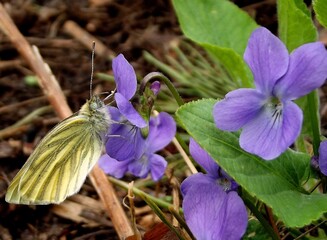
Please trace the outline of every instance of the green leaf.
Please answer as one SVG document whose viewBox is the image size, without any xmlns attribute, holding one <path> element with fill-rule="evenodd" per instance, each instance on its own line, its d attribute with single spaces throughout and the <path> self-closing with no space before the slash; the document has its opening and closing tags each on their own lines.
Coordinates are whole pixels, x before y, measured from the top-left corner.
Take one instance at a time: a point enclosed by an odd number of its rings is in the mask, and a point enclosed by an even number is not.
<svg viewBox="0 0 327 240">
<path fill-rule="evenodd" d="M 271 238 L 269 234 L 267 234 L 267 233 L 258 220 L 254 219 L 250 219 L 248 223 L 248 226 L 246 232 L 242 238 L 244 240 L 270 240 Z"/>
<path fill-rule="evenodd" d="M 320 118 L 318 108 L 319 110 L 319 102 L 320 104 L 318 92 L 319 91 L 315 90 L 307 95 L 296 100 L 295 102 L 300 106 L 303 111 L 303 123 L 301 133 L 296 142 L 299 151 L 305 152 L 308 150 L 303 145 L 301 150 L 301 144 L 304 143 L 306 138 L 312 138 L 314 155 L 318 155 L 318 149 L 320 141 L 320 134 L 321 136 L 320 127 Z"/>
<path fill-rule="evenodd" d="M 229 74 L 233 76 L 233 80 L 237 82 L 242 78 L 243 87 L 250 87 L 253 81 L 245 63 L 242 59 L 243 54 L 249 37 L 252 32 L 257 26 L 254 20 L 246 13 L 231 2 L 226 0 L 208 0 L 204 1 L 200 0 L 189 1 L 181 0 L 174 0 L 173 3 L 177 15 L 183 32 L 186 36 L 198 44 L 204 47 L 212 54 L 216 57 L 229 73 Z M 232 63 L 236 64 L 231 68 Z"/>
<path fill-rule="evenodd" d="M 306 154 L 296 152 L 289 150 L 276 159 L 271 161 L 265 161 L 258 157 L 243 151 L 239 146 L 238 139 L 235 134 L 217 129 L 213 121 L 212 110 L 216 100 L 201 100 L 189 103 L 180 107 L 176 113 L 177 118 L 181 124 L 196 141 L 216 160 L 218 164 L 242 186 L 245 190 L 265 203 L 272 208 L 275 214 L 289 227 L 301 227 L 308 224 L 312 221 L 318 219 L 323 213 L 327 211 L 327 195 L 319 194 L 307 194 L 300 185 L 308 179 L 310 167 L 310 157 Z"/>
<path fill-rule="evenodd" d="M 313 7 L 316 14 L 316 16 L 319 22 L 326 28 L 327 26 L 327 1 L 325 0 L 314 0 L 313 3 Z"/>
<path fill-rule="evenodd" d="M 202 44 L 203 47 L 207 50 L 209 54 L 223 64 L 224 69 L 229 73 L 231 79 L 239 85 L 240 87 L 249 88 L 253 87 L 254 82 L 252 72 L 244 61 L 243 58 L 234 51 L 232 49 L 224 48 L 208 44 Z"/>
<path fill-rule="evenodd" d="M 204 1 L 200 0 L 187 1 L 183 0 L 174 0 L 173 2 L 180 24 L 185 35 L 194 41 L 200 43 L 206 43 L 232 49 L 238 54 L 242 55 L 246 47 L 248 38 L 257 25 L 253 19 L 246 13 L 229 1 L 225 0 L 208 0 Z"/>
<path fill-rule="evenodd" d="M 311 18 L 311 14 L 309 10 L 304 2 L 304 0 L 294 0 L 294 2 L 297 8 L 299 9 L 310 18 Z"/>
<path fill-rule="evenodd" d="M 312 20 L 309 12 L 302 0 L 278 0 L 277 5 L 279 25 L 279 38 L 283 41 L 290 52 L 301 45 L 305 43 L 316 41 L 317 37 L 317 32 Z"/>
</svg>

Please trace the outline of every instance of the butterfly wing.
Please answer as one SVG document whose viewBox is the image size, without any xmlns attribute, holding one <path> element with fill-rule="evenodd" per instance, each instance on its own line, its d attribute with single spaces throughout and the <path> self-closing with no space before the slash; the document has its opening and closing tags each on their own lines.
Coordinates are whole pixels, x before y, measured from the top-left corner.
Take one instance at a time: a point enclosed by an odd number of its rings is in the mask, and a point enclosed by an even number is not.
<svg viewBox="0 0 327 240">
<path fill-rule="evenodd" d="M 50 131 L 40 143 L 19 172 L 15 177 L 7 190 L 6 201 L 19 204 L 42 204 L 59 203 L 69 196 L 79 191 L 87 175 L 100 157 L 102 146 L 102 140 L 97 131 L 95 131 L 94 127 L 87 117 L 79 115 L 74 115 L 60 123 L 52 130 Z"/>
</svg>

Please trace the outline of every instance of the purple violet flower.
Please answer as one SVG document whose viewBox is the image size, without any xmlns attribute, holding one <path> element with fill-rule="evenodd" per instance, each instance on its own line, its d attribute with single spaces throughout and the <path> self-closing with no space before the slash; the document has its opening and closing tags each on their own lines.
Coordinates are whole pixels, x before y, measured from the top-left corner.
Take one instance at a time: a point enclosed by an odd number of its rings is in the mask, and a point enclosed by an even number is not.
<svg viewBox="0 0 327 240">
<path fill-rule="evenodd" d="M 253 31 L 244 54 L 244 58 L 253 73 L 256 89 L 241 89 L 235 90 L 227 94 L 225 98 L 217 103 L 214 107 L 213 113 L 216 125 L 220 130 L 236 131 L 242 128 L 240 139 L 240 146 L 246 151 L 257 155 L 266 160 L 270 160 L 276 158 L 288 148 L 296 139 L 300 133 L 302 124 L 303 117 L 302 110 L 292 101 L 307 94 L 323 84 L 327 75 L 327 52 L 323 44 L 319 42 L 305 44 L 297 48 L 289 55 L 285 45 L 275 36 L 265 28 L 261 27 Z"/>
<path fill-rule="evenodd" d="M 135 72 L 133 68 L 125 58 L 123 54 L 119 54 L 116 58 L 113 59 L 112 63 L 112 67 L 115 80 L 117 88 L 117 92 L 116 92 L 114 97 L 118 108 L 122 115 L 130 122 L 134 125 L 140 128 L 146 127 L 147 123 L 135 109 L 129 100 L 134 96 L 137 88 L 137 80 Z"/>
<path fill-rule="evenodd" d="M 162 112 L 155 117 L 151 117 L 149 123 L 149 133 L 146 139 L 142 136 L 141 129 L 132 125 L 124 124 L 113 124 L 110 133 L 110 137 L 106 144 L 106 150 L 107 154 L 102 156 L 99 161 L 99 166 L 103 169 L 105 173 L 109 174 L 117 178 L 121 178 L 127 171 L 138 177 L 145 178 L 150 172 L 154 181 L 159 180 L 163 175 L 167 165 L 167 163 L 163 157 L 154 153 L 164 148 L 174 138 L 176 131 L 176 124 L 173 118 L 168 113 Z M 113 121 L 123 122 L 124 117 L 117 108 L 109 107 L 109 111 Z"/>
<path fill-rule="evenodd" d="M 184 180 L 181 185 L 181 191 L 183 195 L 183 209 L 186 222 L 196 239 L 217 240 L 225 240 L 223 239 L 235 240 L 240 239 L 244 234 L 246 230 L 248 221 L 246 208 L 242 200 L 235 191 L 237 187 L 237 183 L 228 176 L 208 154 L 192 139 L 190 139 L 190 152 L 193 157 L 207 172 L 207 174 L 199 173 L 193 175 Z"/>
<path fill-rule="evenodd" d="M 320 170 L 326 177 L 327 175 L 327 141 L 325 140 L 320 143 L 319 152 L 319 159 L 318 161 Z"/>
<path fill-rule="evenodd" d="M 147 123 L 136 110 L 131 103 L 130 100 L 135 94 L 137 87 L 137 83 L 135 71 L 122 54 L 113 59 L 112 67 L 117 87 L 117 91 L 114 96 L 117 104 L 117 108 L 113 107 L 107 107 L 113 122 L 107 135 L 109 137 L 106 143 L 106 154 L 101 157 L 99 161 L 99 166 L 103 169 L 105 173 L 121 178 L 126 172 L 130 172 L 134 175 L 143 178 L 147 176 L 150 171 L 152 176 L 155 181 L 159 179 L 163 176 L 167 163 L 164 158 L 154 153 L 166 146 L 172 139 L 175 135 L 176 131 L 176 124 L 173 118 L 167 113 L 159 113 L 158 116 L 150 118 L 149 125 Z M 142 134 L 141 129 L 148 126 L 149 128 L 148 136 L 145 138 Z M 155 83 L 155 91 L 159 91 L 160 84 Z"/>
</svg>

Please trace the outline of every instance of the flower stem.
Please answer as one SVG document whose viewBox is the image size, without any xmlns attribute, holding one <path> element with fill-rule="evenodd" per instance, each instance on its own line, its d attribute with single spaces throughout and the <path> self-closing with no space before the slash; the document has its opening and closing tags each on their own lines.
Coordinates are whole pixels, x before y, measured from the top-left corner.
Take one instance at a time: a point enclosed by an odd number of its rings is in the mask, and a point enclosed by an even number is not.
<svg viewBox="0 0 327 240">
<path fill-rule="evenodd" d="M 180 215 L 180 213 L 176 212 L 176 210 L 170 207 L 169 210 L 173 216 L 177 219 L 179 223 L 185 230 L 188 234 L 192 240 L 196 240 L 191 231 L 184 220 Z"/>
<path fill-rule="evenodd" d="M 269 233 L 273 240 L 280 240 L 279 236 L 278 235 L 274 230 L 272 227 L 262 214 L 252 202 L 251 200 L 247 198 L 248 194 L 247 192 L 242 189 L 242 198 L 245 204 L 250 210 L 258 220 L 268 233 Z"/>
<path fill-rule="evenodd" d="M 186 240 L 179 231 L 179 229 L 175 228 L 170 222 L 165 215 L 154 201 L 148 196 L 151 196 L 143 192 L 138 195 L 150 206 L 150 207 L 162 221 L 165 224 L 169 227 L 171 231 L 175 233 L 177 237 L 181 240 Z"/>
<path fill-rule="evenodd" d="M 273 229 L 275 233 L 278 237 L 280 240 L 280 238 L 277 226 L 276 225 L 272 211 L 272 209 L 266 205 L 264 205 L 265 207 L 266 212 L 268 216 L 268 220 L 270 224 L 270 225 Z"/>
<path fill-rule="evenodd" d="M 150 199 L 154 202 L 159 206 L 166 209 L 169 209 L 169 207 L 173 207 L 173 205 L 169 203 L 158 198 L 152 196 L 139 189 L 134 186 L 132 189 L 134 194 L 138 195 L 139 196 L 145 196 Z M 123 181 L 116 179 L 112 177 L 108 177 L 111 182 L 118 186 L 127 190 L 129 189 L 129 187 L 127 183 Z M 180 208 L 180 212 L 182 211 Z"/>
<path fill-rule="evenodd" d="M 320 126 L 318 116 L 318 108 L 316 99 L 317 99 L 317 90 L 313 91 L 307 95 L 307 102 L 308 100 L 310 118 L 312 131 L 313 145 L 313 149 L 315 157 L 316 155 L 317 157 L 319 153 L 318 151 L 320 143 Z"/>
<path fill-rule="evenodd" d="M 181 97 L 175 87 L 172 83 L 166 76 L 159 72 L 151 72 L 145 76 L 141 82 L 140 88 L 140 92 L 141 94 L 144 90 L 147 83 L 155 79 L 159 79 L 159 80 L 163 81 L 170 91 L 179 106 L 182 106 L 184 103 L 183 99 Z"/>
</svg>

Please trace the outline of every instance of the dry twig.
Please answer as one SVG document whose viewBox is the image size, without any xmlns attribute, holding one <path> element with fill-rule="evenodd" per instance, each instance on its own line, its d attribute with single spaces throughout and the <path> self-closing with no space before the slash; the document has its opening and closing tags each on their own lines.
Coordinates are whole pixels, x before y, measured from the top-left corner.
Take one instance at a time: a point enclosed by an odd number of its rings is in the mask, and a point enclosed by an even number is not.
<svg viewBox="0 0 327 240">
<path fill-rule="evenodd" d="M 105 58 L 113 59 L 115 55 L 112 51 L 105 46 L 102 42 L 80 27 L 79 25 L 74 22 L 70 20 L 64 23 L 63 28 L 65 32 L 73 37 L 78 41 L 91 50 L 92 50 L 91 45 L 90 43 L 94 41 L 96 46 L 95 50 L 96 54 Z"/>
</svg>

